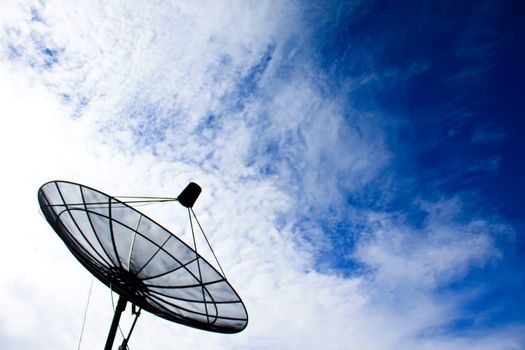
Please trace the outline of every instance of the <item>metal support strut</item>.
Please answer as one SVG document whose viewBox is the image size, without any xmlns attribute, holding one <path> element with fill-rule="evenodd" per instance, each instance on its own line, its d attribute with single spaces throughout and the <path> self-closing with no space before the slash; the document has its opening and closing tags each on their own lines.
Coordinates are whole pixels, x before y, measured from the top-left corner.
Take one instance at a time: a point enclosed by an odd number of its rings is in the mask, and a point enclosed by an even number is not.
<svg viewBox="0 0 525 350">
<path fill-rule="evenodd" d="M 136 307 L 133 303 L 132 305 L 132 314 L 135 315 L 135 318 L 133 322 L 130 330 L 127 337 L 123 339 L 123 341 L 119 348 L 119 350 L 126 350 L 128 349 L 127 344 L 130 338 L 135 326 L 139 316 L 140 316 L 141 310 L 140 308 L 137 312 L 136 309 Z"/>
<path fill-rule="evenodd" d="M 112 322 L 106 343 L 104 350 L 111 350 L 113 345 L 116 333 L 119 323 L 122 312 L 124 311 L 126 307 L 127 301 L 124 297 L 120 296 L 118 301 Z"/>
</svg>

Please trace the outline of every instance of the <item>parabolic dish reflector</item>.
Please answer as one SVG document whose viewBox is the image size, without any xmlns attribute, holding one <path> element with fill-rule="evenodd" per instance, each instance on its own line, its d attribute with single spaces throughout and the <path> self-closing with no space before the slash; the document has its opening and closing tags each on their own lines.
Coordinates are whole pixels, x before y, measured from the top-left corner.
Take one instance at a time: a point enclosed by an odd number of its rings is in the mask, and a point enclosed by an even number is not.
<svg viewBox="0 0 525 350">
<path fill-rule="evenodd" d="M 220 333 L 238 333 L 246 327 L 248 320 L 247 311 L 240 297 L 222 274 L 184 242 L 166 229 L 145 215 L 121 201 L 95 189 L 75 183 L 64 181 L 52 181 L 43 185 L 38 192 L 38 198 L 41 209 L 46 219 L 76 258 L 99 280 L 126 299 L 144 310 L 171 321 L 192 327 Z"/>
</svg>

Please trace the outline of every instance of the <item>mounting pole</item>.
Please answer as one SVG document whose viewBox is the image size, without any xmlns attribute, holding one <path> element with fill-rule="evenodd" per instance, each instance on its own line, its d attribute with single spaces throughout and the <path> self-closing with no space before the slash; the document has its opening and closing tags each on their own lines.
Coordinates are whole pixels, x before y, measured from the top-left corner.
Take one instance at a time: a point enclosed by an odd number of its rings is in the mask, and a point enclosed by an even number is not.
<svg viewBox="0 0 525 350">
<path fill-rule="evenodd" d="M 108 336 L 104 350 L 111 350 L 113 345 L 116 333 L 119 323 L 122 312 L 124 311 L 126 307 L 127 301 L 123 296 L 119 296 L 119 298 L 114 315 Z"/>
</svg>

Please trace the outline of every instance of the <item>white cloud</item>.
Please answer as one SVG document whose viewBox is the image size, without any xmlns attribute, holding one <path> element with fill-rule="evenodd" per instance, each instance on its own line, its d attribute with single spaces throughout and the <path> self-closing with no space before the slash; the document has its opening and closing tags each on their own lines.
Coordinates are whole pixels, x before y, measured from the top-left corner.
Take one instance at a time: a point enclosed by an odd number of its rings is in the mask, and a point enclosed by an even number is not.
<svg viewBox="0 0 525 350">
<path fill-rule="evenodd" d="M 501 229 L 487 222 L 477 220 L 464 224 L 457 223 L 454 217 L 461 209 L 456 201 L 447 201 L 442 203 L 424 204 L 428 216 L 422 228 L 414 229 L 404 222 L 403 218 L 392 218 L 388 215 L 372 214 L 370 218 L 373 229 L 373 234 L 362 241 L 356 253 L 357 258 L 376 270 L 376 276 L 380 281 L 384 281 L 395 286 L 406 284 L 419 288 L 434 288 L 445 283 L 462 278 L 473 267 L 481 267 L 492 259 L 496 259 L 500 256 L 492 240 L 492 235 Z"/>
</svg>

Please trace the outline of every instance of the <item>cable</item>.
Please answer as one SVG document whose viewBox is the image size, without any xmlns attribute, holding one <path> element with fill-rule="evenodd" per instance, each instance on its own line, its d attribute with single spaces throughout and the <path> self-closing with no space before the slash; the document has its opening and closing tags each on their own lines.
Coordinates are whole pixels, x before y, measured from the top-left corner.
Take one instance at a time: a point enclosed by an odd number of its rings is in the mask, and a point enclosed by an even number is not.
<svg viewBox="0 0 525 350">
<path fill-rule="evenodd" d="M 90 299 L 92 291 L 93 284 L 94 280 L 94 276 L 92 276 L 92 278 L 89 290 L 88 297 L 85 309 L 82 326 L 80 335 L 77 349 L 79 350 L 81 346 L 82 339 L 86 321 L 88 308 L 89 307 Z"/>
</svg>

